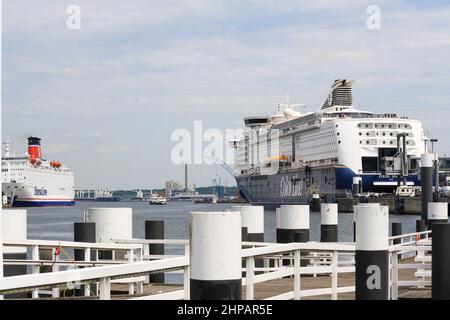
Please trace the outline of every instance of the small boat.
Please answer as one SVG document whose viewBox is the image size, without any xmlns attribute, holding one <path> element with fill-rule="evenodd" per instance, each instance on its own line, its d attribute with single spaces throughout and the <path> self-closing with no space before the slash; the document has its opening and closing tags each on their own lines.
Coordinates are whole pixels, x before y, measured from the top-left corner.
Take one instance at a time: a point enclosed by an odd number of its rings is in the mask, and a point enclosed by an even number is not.
<svg viewBox="0 0 450 320">
<path fill-rule="evenodd" d="M 160 196 L 156 194 L 152 194 L 150 198 L 149 204 L 152 205 L 165 205 L 167 202 L 166 198 L 162 196 Z"/>
</svg>

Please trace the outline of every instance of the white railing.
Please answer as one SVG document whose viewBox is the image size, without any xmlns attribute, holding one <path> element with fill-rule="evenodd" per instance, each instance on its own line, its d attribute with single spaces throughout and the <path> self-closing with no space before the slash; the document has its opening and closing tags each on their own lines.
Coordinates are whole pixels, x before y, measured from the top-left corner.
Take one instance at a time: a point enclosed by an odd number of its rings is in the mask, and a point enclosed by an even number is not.
<svg viewBox="0 0 450 320">
<path fill-rule="evenodd" d="M 34 299 L 38 297 L 35 293 L 40 289 L 52 289 L 52 292 L 67 287 L 75 282 L 82 284 L 99 283 L 99 299 L 110 299 L 111 284 L 124 278 L 133 279 L 140 279 L 136 293 L 143 296 L 131 298 L 141 300 L 166 299 L 189 299 L 189 278 L 190 272 L 189 257 L 189 244 L 187 240 L 153 240 L 134 239 L 130 240 L 118 240 L 113 244 L 83 243 L 37 240 L 15 241 L 5 241 L 5 246 L 27 247 L 32 249 L 32 259 L 26 262 L 33 267 L 33 274 L 10 277 L 0 279 L 0 294 L 32 290 Z M 241 284 L 245 286 L 246 300 L 255 299 L 255 285 L 264 282 L 287 277 L 292 277 L 292 290 L 266 298 L 267 299 L 298 299 L 323 295 L 331 295 L 331 299 L 337 299 L 339 293 L 354 292 L 355 286 L 338 287 L 338 274 L 355 272 L 354 258 L 355 250 L 355 243 L 320 243 L 316 242 L 283 244 L 271 243 L 259 243 L 243 242 L 242 257 L 246 264 L 242 270 L 245 274 Z M 432 285 L 425 279 L 430 275 L 431 257 L 425 253 L 431 250 L 431 243 L 430 239 L 410 240 L 422 235 L 429 236 L 430 231 L 415 233 L 390 238 L 390 242 L 399 238 L 402 243 L 390 246 L 390 299 L 398 299 L 398 291 L 400 287 L 422 287 Z M 58 246 L 75 249 L 84 249 L 85 260 L 78 262 L 80 266 L 94 265 L 98 266 L 38 274 L 39 266 L 49 263 L 35 258 L 41 248 L 54 248 Z M 143 295 L 142 279 L 151 273 L 183 272 L 183 289 L 169 292 Z M 128 250 L 127 260 L 90 262 L 90 250 Z M 302 290 L 301 281 L 303 275 L 323 275 L 331 277 L 331 287 Z M 184 256 L 164 255 L 153 255 L 145 249 L 150 244 L 158 244 L 184 246 Z M 415 269 L 414 279 L 400 281 L 398 276 L 401 269 Z M 401 257 L 409 254 L 415 257 L 414 263 L 400 263 Z M 255 267 L 255 262 L 258 258 L 264 260 L 264 267 Z M 56 264 L 62 269 L 68 261 L 58 260 Z M 303 267 L 301 261 L 306 261 L 307 265 Z M 130 295 L 135 293 L 134 289 L 129 291 Z M 6 264 L 12 261 L 5 260 Z"/>
<path fill-rule="evenodd" d="M 180 269 L 189 270 L 189 262 L 188 257 L 179 257 L 147 262 L 139 262 L 116 265 L 80 269 L 38 274 L 38 275 L 33 274 L 20 276 L 5 277 L 0 280 L 0 293 L 4 294 L 8 293 L 49 288 L 73 286 L 74 282 L 81 284 L 88 284 L 94 282 L 99 282 L 99 297 L 102 301 L 110 299 L 111 280 L 125 278 L 142 276 L 147 274 Z"/>
<path fill-rule="evenodd" d="M 95 243 L 47 240 L 4 240 L 3 243 L 4 248 L 18 248 L 31 251 L 31 259 L 3 259 L 3 265 L 24 265 L 31 266 L 32 274 L 36 275 L 40 273 L 40 267 L 46 266 L 50 267 L 50 272 L 57 272 L 61 270 L 72 268 L 101 266 L 115 264 L 122 264 L 137 261 L 142 261 L 142 245 L 133 244 Z M 59 297 L 60 293 L 59 288 L 52 288 L 51 292 L 40 291 L 36 289 L 32 293 L 32 298 L 38 298 L 40 294 L 50 294 L 54 297 Z M 83 260 L 76 261 L 71 251 L 78 249 L 83 250 Z M 112 259 L 99 259 L 99 252 L 106 251 L 111 252 Z M 134 281 L 129 282 L 129 291 L 134 292 Z M 90 295 L 88 288 L 85 288 L 85 295 Z M 42 258 L 43 252 L 47 252 L 46 256 Z M 91 259 L 91 253 L 95 253 L 93 259 Z"/>
</svg>

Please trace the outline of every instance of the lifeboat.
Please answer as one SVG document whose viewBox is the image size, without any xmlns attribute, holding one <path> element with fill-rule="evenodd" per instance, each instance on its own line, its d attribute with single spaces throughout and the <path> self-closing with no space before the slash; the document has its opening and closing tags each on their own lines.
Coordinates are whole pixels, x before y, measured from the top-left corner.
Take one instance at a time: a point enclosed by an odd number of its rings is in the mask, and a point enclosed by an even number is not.
<svg viewBox="0 0 450 320">
<path fill-rule="evenodd" d="M 39 166 L 41 164 L 41 160 L 38 158 L 31 158 L 30 161 L 31 164 L 35 166 Z"/>
<path fill-rule="evenodd" d="M 56 168 L 60 168 L 62 164 L 59 162 L 55 161 L 51 161 L 50 163 L 51 167 Z"/>
</svg>

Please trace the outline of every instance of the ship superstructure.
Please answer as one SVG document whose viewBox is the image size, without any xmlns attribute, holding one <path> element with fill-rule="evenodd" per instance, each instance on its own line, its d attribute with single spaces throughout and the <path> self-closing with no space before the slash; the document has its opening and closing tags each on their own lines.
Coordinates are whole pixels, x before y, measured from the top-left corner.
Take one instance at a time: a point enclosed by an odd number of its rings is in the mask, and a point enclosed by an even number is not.
<svg viewBox="0 0 450 320">
<path fill-rule="evenodd" d="M 10 144 L 8 140 L 4 143 L 4 151 L 1 168 L 2 174 L 2 195 L 6 197 L 12 206 L 39 206 L 62 205 L 74 205 L 74 175 L 72 171 L 60 162 L 56 161 L 48 161 L 42 157 L 40 138 L 34 137 L 28 137 L 28 153 L 24 155 L 12 155 L 10 152 Z"/>
<path fill-rule="evenodd" d="M 378 114 L 356 109 L 353 104 L 352 89 L 353 81 L 338 79 L 333 84 L 330 92 L 319 112 L 299 113 L 287 98 L 286 103 L 278 104 L 278 112 L 271 116 L 248 117 L 244 119 L 247 129 L 240 139 L 232 141 L 235 151 L 235 175 L 242 196 L 248 199 L 251 203 L 277 206 L 288 203 L 308 203 L 316 193 L 325 201 L 334 201 L 337 197 L 350 193 L 355 180 L 359 181 L 364 192 L 392 192 L 398 183 L 397 166 L 400 157 L 404 157 L 403 173 L 406 185 L 420 185 L 417 173 L 421 154 L 426 152 L 425 142 L 426 138 L 421 121 L 412 119 L 392 113 Z M 400 144 L 398 134 L 405 138 Z"/>
</svg>

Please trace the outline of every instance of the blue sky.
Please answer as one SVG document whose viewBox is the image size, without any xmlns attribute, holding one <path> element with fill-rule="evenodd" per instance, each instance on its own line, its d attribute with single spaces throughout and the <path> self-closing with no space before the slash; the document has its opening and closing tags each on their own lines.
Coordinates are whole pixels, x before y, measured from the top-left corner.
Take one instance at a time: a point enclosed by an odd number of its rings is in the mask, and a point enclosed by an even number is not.
<svg viewBox="0 0 450 320">
<path fill-rule="evenodd" d="M 450 111 L 450 6 L 448 1 L 368 1 L 354 0 L 332 1 L 278 1 L 272 0 L 222 1 L 74 0 L 3 0 L 3 91 L 2 136 L 10 135 L 16 151 L 25 150 L 26 136 L 32 133 L 43 138 L 44 152 L 49 158 L 61 160 L 75 170 L 77 187 L 143 188 L 161 186 L 168 179 L 183 180 L 183 168 L 171 164 L 170 151 L 174 144 L 170 139 L 171 132 L 178 128 L 193 129 L 194 120 L 202 120 L 204 128 L 235 128 L 241 126 L 241 119 L 245 116 L 271 113 L 285 94 L 289 93 L 293 102 L 306 104 L 309 111 L 317 110 L 327 95 L 332 80 L 340 76 L 357 80 L 354 89 L 356 104 L 375 112 L 395 112 L 421 119 L 432 136 L 439 138 L 438 152 L 450 154 L 450 142 L 446 141 Z M 196 165 L 191 168 L 191 180 L 200 185 L 210 184 L 216 172 L 231 185 L 234 180 L 217 166 Z M 66 28 L 66 7 L 77 4 L 81 9 L 81 30 L 71 31 Z M 373 4 L 381 8 L 381 30 L 366 29 L 367 7 Z"/>
</svg>

